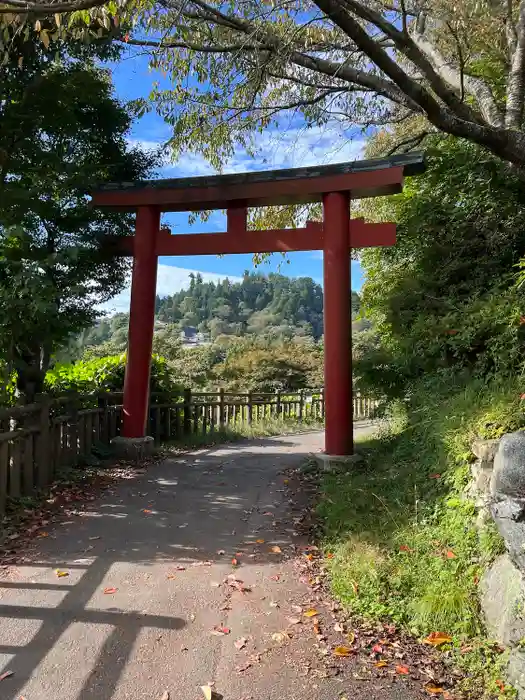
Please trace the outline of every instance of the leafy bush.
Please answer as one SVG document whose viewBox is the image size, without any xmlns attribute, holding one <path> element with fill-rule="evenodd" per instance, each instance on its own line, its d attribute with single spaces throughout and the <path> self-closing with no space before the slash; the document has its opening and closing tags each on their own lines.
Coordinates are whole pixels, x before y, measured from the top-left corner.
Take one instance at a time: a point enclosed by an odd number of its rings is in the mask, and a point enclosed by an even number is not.
<svg viewBox="0 0 525 700">
<path fill-rule="evenodd" d="M 123 392 L 126 357 L 125 354 L 117 355 L 77 362 L 72 364 L 58 364 L 46 374 L 45 383 L 46 391 L 56 396 L 72 393 L 85 394 L 94 394 L 102 392 Z M 152 358 L 150 378 L 150 389 L 152 393 L 170 394 L 177 391 L 181 391 L 183 387 L 173 381 L 173 376 L 165 359 L 155 355 Z"/>
<path fill-rule="evenodd" d="M 484 630 L 478 599 L 478 583 L 486 567 L 503 549 L 503 544 L 493 525 L 478 530 L 476 508 L 464 493 L 470 475 L 470 463 L 474 458 L 469 447 L 477 436 L 492 438 L 509 431 L 525 427 L 525 401 L 520 399 L 524 384 L 520 378 L 485 383 L 479 379 L 449 373 L 440 377 L 428 376 L 412 384 L 411 398 L 396 403 L 389 430 L 359 445 L 365 459 L 363 465 L 342 473 L 325 475 L 322 479 L 322 497 L 319 507 L 325 530 L 326 548 L 334 555 L 327 561 L 334 591 L 356 616 L 375 619 L 391 619 L 419 635 L 441 630 L 453 635 L 459 648 L 468 639 L 469 654 L 459 655 L 459 663 L 472 666 L 485 651 Z M 479 686 L 491 691 L 500 666 L 496 663 L 480 670 Z"/>
</svg>

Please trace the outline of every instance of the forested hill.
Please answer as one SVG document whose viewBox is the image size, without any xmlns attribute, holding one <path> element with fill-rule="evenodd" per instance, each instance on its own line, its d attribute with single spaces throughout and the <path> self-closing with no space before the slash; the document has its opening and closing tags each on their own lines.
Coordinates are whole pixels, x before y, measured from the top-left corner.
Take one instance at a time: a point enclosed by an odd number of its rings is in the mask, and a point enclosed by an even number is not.
<svg viewBox="0 0 525 700">
<path fill-rule="evenodd" d="M 173 295 L 156 299 L 156 319 L 161 324 L 174 324 L 181 330 L 190 329 L 203 334 L 206 339 L 212 340 L 222 335 L 233 335 L 240 336 L 252 334 L 285 338 L 304 336 L 319 339 L 323 333 L 323 300 L 322 287 L 309 277 L 293 278 L 273 273 L 267 275 L 246 273 L 241 282 L 233 282 L 227 279 L 216 282 L 204 282 L 200 274 L 190 274 L 190 287 Z M 127 332 L 127 314 L 119 314 L 112 319 L 105 319 L 83 336 L 83 345 L 95 345 L 108 340 L 122 340 L 121 336 Z M 359 306 L 359 296 L 353 291 L 352 304 L 354 314 Z"/>
</svg>

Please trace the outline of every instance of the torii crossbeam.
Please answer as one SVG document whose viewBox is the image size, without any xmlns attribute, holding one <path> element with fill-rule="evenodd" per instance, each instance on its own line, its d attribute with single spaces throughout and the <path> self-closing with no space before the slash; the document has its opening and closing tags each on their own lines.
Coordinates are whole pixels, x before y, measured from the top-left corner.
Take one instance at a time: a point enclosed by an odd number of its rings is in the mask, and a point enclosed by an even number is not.
<svg viewBox="0 0 525 700">
<path fill-rule="evenodd" d="M 230 175 L 108 184 L 93 193 L 93 206 L 137 212 L 135 236 L 116 239 L 115 254 L 132 255 L 134 259 L 132 279 L 127 361 L 124 387 L 122 436 L 132 438 L 144 437 L 149 401 L 149 384 L 154 318 L 158 256 L 260 253 L 323 250 L 324 257 L 325 451 L 327 455 L 344 456 L 353 454 L 351 350 L 351 297 L 350 256 L 351 248 L 393 245 L 395 241 L 395 224 L 387 223 L 370 224 L 361 219 L 350 219 L 350 200 L 396 193 L 402 190 L 404 175 L 416 175 L 425 169 L 422 154 L 406 154 L 387 158 L 316 167 Z M 323 202 L 323 222 L 308 222 L 304 228 L 258 231 L 247 228 L 247 208 L 252 207 Z M 217 233 L 172 235 L 170 231 L 160 228 L 160 216 L 162 211 L 202 211 L 211 209 L 227 209 L 227 232 Z"/>
</svg>

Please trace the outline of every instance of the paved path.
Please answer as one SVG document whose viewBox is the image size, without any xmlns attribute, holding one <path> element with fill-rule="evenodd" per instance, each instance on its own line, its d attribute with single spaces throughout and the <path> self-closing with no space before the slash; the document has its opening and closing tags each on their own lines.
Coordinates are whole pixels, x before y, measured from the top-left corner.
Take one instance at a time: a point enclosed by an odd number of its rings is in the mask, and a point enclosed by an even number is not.
<svg viewBox="0 0 525 700">
<path fill-rule="evenodd" d="M 269 550 L 276 544 L 286 553 L 297 541 L 290 504 L 284 494 L 282 472 L 322 446 L 322 434 L 313 433 L 236 444 L 170 459 L 107 492 L 79 517 L 58 524 L 39 542 L 32 562 L 11 568 L 0 581 L 0 671 L 12 670 L 13 676 L 0 681 L 0 697 L 4 700 L 160 700 L 167 690 L 172 700 L 196 700 L 202 696 L 199 687 L 211 681 L 225 700 L 327 700 L 346 692 L 350 698 L 370 696 L 370 688 L 348 689 L 341 678 L 325 679 L 312 660 L 315 637 L 301 634 L 279 641 L 271 635 L 291 626 L 287 618 L 298 615 L 291 605 L 308 605 L 309 589 L 300 580 L 292 561 Z M 246 594 L 222 582 L 232 571 L 231 559 L 239 552 L 235 574 L 252 590 Z M 373 696 L 377 700 L 408 697 L 400 686 L 399 695 L 379 686 Z M 223 637 L 213 634 L 213 626 L 226 626 L 231 632 Z M 236 649 L 234 643 L 243 636 L 247 640 L 244 649 Z M 254 666 L 240 671 L 251 660 Z M 56 569 L 69 575 L 57 577 Z"/>
</svg>

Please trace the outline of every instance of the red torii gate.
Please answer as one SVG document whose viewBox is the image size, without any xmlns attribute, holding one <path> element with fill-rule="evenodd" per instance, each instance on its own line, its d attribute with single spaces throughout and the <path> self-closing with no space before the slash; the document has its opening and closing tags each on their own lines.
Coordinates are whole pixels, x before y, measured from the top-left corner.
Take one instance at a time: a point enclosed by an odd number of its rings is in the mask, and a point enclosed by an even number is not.
<svg viewBox="0 0 525 700">
<path fill-rule="evenodd" d="M 154 321 L 158 256 L 259 253 L 324 250 L 325 451 L 327 455 L 344 456 L 353 454 L 351 351 L 351 301 L 350 248 L 391 245 L 395 244 L 395 223 L 370 224 L 361 219 L 350 220 L 350 199 L 386 195 L 402 191 L 403 175 L 414 175 L 424 170 L 424 160 L 421 154 L 406 154 L 392 157 L 325 166 L 219 176 L 158 180 L 104 185 L 93 194 L 92 205 L 136 212 L 136 231 L 134 236 L 116 239 L 119 253 L 134 256 L 133 266 L 127 361 L 124 387 L 122 436 L 129 438 L 144 438 L 149 404 L 149 381 Z M 323 222 L 308 222 L 303 229 L 247 230 L 247 208 L 283 204 L 301 204 L 321 201 L 323 205 Z M 171 235 L 170 230 L 160 229 L 160 212 L 203 211 L 212 209 L 227 209 L 227 231 L 223 233 L 189 234 Z"/>
</svg>

